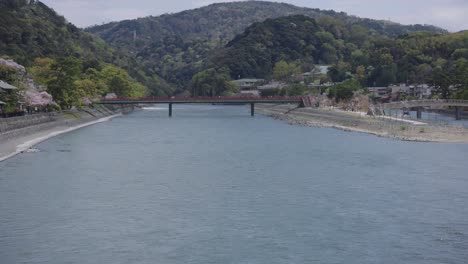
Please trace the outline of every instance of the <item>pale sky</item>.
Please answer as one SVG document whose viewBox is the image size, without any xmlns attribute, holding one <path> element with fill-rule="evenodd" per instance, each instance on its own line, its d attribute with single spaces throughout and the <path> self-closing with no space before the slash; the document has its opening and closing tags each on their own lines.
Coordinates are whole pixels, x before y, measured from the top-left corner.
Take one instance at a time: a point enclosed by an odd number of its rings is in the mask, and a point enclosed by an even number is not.
<svg viewBox="0 0 468 264">
<path fill-rule="evenodd" d="M 453 31 L 468 30 L 468 0 L 283 0 L 278 2 L 284 2 L 303 7 L 326 9 L 331 9 L 362 17 L 380 19 L 387 19 L 404 24 L 432 24 Z M 70 21 L 80 27 L 84 27 L 107 22 L 143 17 L 151 15 L 155 16 L 167 13 L 172 13 L 200 7 L 217 2 L 232 2 L 219 0 L 138 0 L 41 0 L 46 4 L 51 7 Z"/>
</svg>

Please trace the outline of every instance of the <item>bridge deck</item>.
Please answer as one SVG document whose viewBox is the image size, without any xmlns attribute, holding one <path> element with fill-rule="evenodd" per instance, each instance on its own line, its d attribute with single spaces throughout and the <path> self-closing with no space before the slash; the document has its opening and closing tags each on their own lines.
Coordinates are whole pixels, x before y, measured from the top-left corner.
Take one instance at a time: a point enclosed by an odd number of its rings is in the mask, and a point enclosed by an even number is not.
<svg viewBox="0 0 468 264">
<path fill-rule="evenodd" d="M 172 117 L 172 105 L 175 104 L 251 104 L 251 116 L 254 116 L 254 105 L 257 103 L 273 103 L 277 104 L 290 103 L 296 103 L 300 105 L 304 105 L 303 97 L 204 97 L 182 98 L 161 98 L 153 97 L 151 98 L 124 98 L 104 99 L 94 103 L 99 104 L 105 104 L 109 105 L 122 104 L 168 104 L 169 116 Z"/>
<path fill-rule="evenodd" d="M 302 102 L 302 97 L 204 97 L 182 98 L 170 98 L 153 97 L 149 98 L 125 98 L 103 99 L 94 103 L 99 104 L 158 104 L 162 103 L 185 104 L 209 104 L 213 103 L 228 104 L 238 104 L 261 103 L 298 103 Z"/>
</svg>

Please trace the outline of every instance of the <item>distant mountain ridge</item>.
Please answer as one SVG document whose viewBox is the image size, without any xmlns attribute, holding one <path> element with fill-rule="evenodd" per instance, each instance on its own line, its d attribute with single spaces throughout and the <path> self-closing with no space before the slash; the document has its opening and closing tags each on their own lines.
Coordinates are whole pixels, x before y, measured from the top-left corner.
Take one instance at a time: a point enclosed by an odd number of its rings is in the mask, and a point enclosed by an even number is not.
<svg viewBox="0 0 468 264">
<path fill-rule="evenodd" d="M 332 26 L 328 29 L 339 37 L 341 28 L 355 26 L 366 28 L 366 34 L 381 36 L 394 37 L 418 31 L 425 31 L 436 34 L 446 34 L 446 30 L 434 26 L 422 25 L 411 25 L 407 26 L 389 22 L 355 17 L 342 12 L 328 11 L 317 9 L 298 7 L 290 4 L 258 1 L 238 2 L 220 3 L 172 14 L 128 20 L 87 28 L 86 31 L 96 34 L 115 48 L 130 52 L 143 64 L 147 72 L 157 74 L 177 88 L 176 93 L 186 91 L 188 83 L 195 74 L 204 69 L 208 57 L 218 48 L 222 47 L 232 40 L 237 35 L 243 33 L 245 29 L 254 23 L 276 18 L 294 15 L 302 15 L 312 18 L 317 19 L 320 24 L 343 24 L 336 27 Z"/>
<path fill-rule="evenodd" d="M 165 96 L 177 94 L 188 95 L 197 91 L 206 95 L 208 90 L 222 95 L 229 80 L 244 77 L 257 77 L 272 78 L 273 69 L 277 63 L 300 66 L 303 71 L 310 69 L 317 64 L 334 65 L 330 77 L 332 81 L 339 81 L 354 75 L 363 85 L 379 86 L 397 82 L 427 82 L 434 72 L 444 69 L 459 70 L 463 65 L 461 60 L 468 58 L 467 32 L 452 34 L 438 27 L 418 25 L 406 26 L 391 22 L 366 19 L 332 11 L 297 7 L 289 4 L 253 1 L 215 4 L 174 14 L 118 22 L 91 28 L 86 32 L 70 23 L 40 1 L 28 0 L 0 0 L 0 56 L 14 59 L 30 68 L 36 59 L 46 57 L 60 62 L 82 64 L 81 79 L 86 80 L 96 80 L 87 69 L 100 69 L 110 64 L 124 69 L 136 80 L 150 89 L 152 95 Z M 104 40 L 91 33 L 99 34 Z M 92 81 L 81 85 L 96 83 Z M 112 87 L 119 86 L 117 81 Z M 199 86 L 193 89 L 195 83 Z"/>
<path fill-rule="evenodd" d="M 293 15 L 303 15 L 316 18 L 327 16 L 349 23 L 361 25 L 369 29 L 375 34 L 380 34 L 393 37 L 417 31 L 426 31 L 434 33 L 448 33 L 444 29 L 430 25 L 404 25 L 393 22 L 363 18 L 349 15 L 343 12 L 336 12 L 332 10 L 323 10 L 311 8 L 299 7 L 290 4 L 264 1 L 247 1 L 241 2 L 218 3 L 199 8 L 172 14 L 166 14 L 159 16 L 153 16 L 131 20 L 127 20 L 86 28 L 87 31 L 97 34 L 110 44 L 115 46 L 122 45 L 132 50 L 138 50 L 143 46 L 147 45 L 154 41 L 162 40 L 167 35 L 178 35 L 185 41 L 192 41 L 201 39 L 223 44 L 228 42 L 236 35 L 243 32 L 245 28 L 256 22 L 261 22 L 267 19 Z M 134 33 L 137 34 L 135 46 L 134 43 Z"/>
</svg>

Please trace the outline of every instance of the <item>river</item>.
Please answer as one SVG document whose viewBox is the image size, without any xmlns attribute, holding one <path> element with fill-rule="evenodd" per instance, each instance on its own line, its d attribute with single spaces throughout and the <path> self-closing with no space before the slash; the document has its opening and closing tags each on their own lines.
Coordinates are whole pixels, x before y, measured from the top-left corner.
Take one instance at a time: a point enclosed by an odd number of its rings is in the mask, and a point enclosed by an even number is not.
<svg viewBox="0 0 468 264">
<path fill-rule="evenodd" d="M 167 118 L 167 109 L 155 107 L 55 137 L 37 146 L 40 152 L 21 154 L 0 164 L 0 263 L 98 263 L 225 264 L 342 263 L 422 263 L 468 263 L 468 144 L 450 144 L 405 142 L 330 129 L 293 126 L 259 115 L 251 119 L 248 108 L 241 106 L 205 106 L 175 105 L 173 118 Z"/>
</svg>

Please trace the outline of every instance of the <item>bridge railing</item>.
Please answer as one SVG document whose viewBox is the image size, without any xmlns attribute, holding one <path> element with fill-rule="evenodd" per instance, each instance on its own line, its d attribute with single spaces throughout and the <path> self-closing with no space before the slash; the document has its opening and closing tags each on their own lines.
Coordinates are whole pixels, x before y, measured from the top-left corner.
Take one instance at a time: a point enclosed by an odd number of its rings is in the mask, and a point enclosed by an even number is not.
<svg viewBox="0 0 468 264">
<path fill-rule="evenodd" d="M 217 97 L 156 97 L 134 98 L 104 98 L 99 101 L 109 102 L 118 101 L 163 101 L 167 102 L 176 101 L 232 101 L 258 101 L 281 100 L 288 100 L 299 101 L 303 98 L 300 96 L 279 96 L 257 97 L 241 97 L 243 96 L 235 97 L 224 97 L 221 96 Z"/>
</svg>

